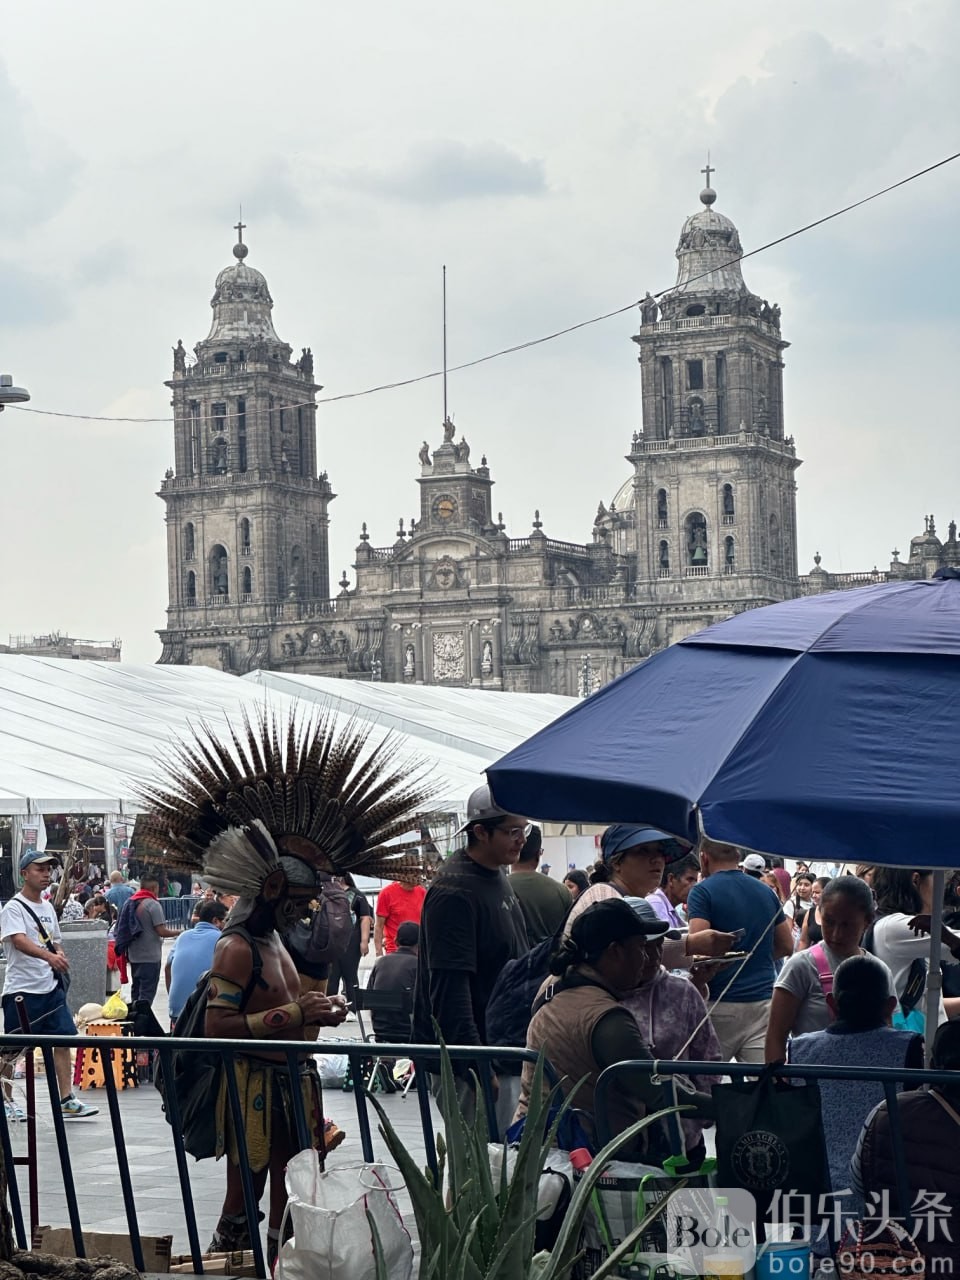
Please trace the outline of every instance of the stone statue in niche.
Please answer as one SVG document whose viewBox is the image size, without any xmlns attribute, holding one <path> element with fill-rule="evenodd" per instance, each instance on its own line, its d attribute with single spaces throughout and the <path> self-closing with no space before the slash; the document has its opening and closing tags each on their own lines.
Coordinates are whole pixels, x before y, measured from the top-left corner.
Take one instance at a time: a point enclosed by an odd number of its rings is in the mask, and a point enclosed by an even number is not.
<svg viewBox="0 0 960 1280">
<path fill-rule="evenodd" d="M 554 621 L 549 628 L 549 633 L 551 640 L 558 641 L 564 639 L 564 629 L 562 624 L 558 621 Z"/>
<path fill-rule="evenodd" d="M 186 366 L 186 352 L 181 339 L 178 339 L 177 347 L 173 348 L 174 364 L 174 371 L 181 373 L 185 372 Z"/>
<path fill-rule="evenodd" d="M 430 447 L 425 439 L 419 451 L 419 460 L 422 465 L 431 465 Z"/>
<path fill-rule="evenodd" d="M 487 676 L 493 674 L 493 650 L 491 640 L 485 640 L 482 645 L 481 660 L 480 666 L 481 674 Z"/>
<path fill-rule="evenodd" d="M 656 323 L 658 316 L 659 306 L 656 300 L 652 296 L 648 290 L 640 304 L 642 325 Z"/>
<path fill-rule="evenodd" d="M 405 678 L 414 678 L 416 671 L 415 650 L 413 644 L 406 644 L 404 652 L 404 657 L 403 674 Z"/>
</svg>

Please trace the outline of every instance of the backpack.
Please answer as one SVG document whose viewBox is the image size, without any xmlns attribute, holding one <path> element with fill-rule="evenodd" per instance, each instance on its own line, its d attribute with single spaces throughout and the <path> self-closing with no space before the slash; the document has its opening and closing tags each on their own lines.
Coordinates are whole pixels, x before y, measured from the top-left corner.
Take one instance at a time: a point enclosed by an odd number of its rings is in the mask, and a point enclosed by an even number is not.
<svg viewBox="0 0 960 1280">
<path fill-rule="evenodd" d="M 495 984 L 485 1011 L 485 1043 L 492 1045 L 523 1048 L 526 1044 L 527 1031 L 532 1015 L 532 1006 L 538 991 L 549 971 L 549 962 L 562 934 L 562 926 L 559 934 L 544 940 L 520 957 L 509 961 L 505 964 Z"/>
<path fill-rule="evenodd" d="M 143 926 L 139 914 L 139 908 L 145 900 L 131 897 L 123 905 L 116 923 L 114 942 L 116 955 L 126 955 L 133 940 L 143 933 Z"/>
<path fill-rule="evenodd" d="M 331 878 L 322 882 L 319 903 L 310 920 L 300 920 L 284 938 L 285 945 L 293 957 L 299 971 L 315 977 L 326 976 L 310 971 L 339 960 L 348 948 L 354 928 L 354 920 L 350 899 L 344 888 Z"/>
<path fill-rule="evenodd" d="M 223 1063 L 219 1053 L 173 1049 L 169 1056 L 167 1073 L 163 1070 L 164 1056 L 160 1057 L 155 1074 L 155 1086 L 160 1093 L 167 1122 L 172 1124 L 169 1097 L 172 1092 L 178 1106 L 184 1149 L 199 1160 L 217 1155 L 217 1100 Z M 201 976 L 176 1020 L 171 1035 L 176 1038 L 199 1039 L 205 1036 L 205 1020 L 210 972 Z M 262 957 L 254 938 L 240 926 L 223 930 L 223 935 L 237 933 L 250 944 L 252 956 L 251 976 L 243 991 L 238 1011 L 244 1010 L 255 987 L 262 984 Z"/>
</svg>

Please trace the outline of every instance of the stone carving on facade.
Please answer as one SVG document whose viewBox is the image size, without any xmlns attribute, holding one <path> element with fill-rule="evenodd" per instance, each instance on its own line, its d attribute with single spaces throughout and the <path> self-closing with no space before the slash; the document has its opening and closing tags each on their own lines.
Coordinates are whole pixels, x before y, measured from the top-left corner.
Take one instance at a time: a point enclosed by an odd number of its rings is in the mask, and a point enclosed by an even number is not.
<svg viewBox="0 0 960 1280">
<path fill-rule="evenodd" d="M 640 303 L 641 317 L 642 325 L 657 323 L 659 307 L 655 297 L 654 299 L 648 290 Z"/>
<path fill-rule="evenodd" d="M 416 674 L 416 657 L 414 645 L 409 643 L 405 646 L 404 653 L 403 675 L 405 679 L 414 679 Z"/>
<path fill-rule="evenodd" d="M 480 667 L 481 675 L 488 676 L 493 674 L 493 648 L 490 640 L 484 640 L 482 646 Z"/>
<path fill-rule="evenodd" d="M 433 569 L 428 582 L 428 587 L 437 590 L 447 591 L 463 585 L 461 569 L 451 556 L 443 556 L 437 562 Z"/>
<path fill-rule="evenodd" d="M 466 677 L 464 637 L 462 632 L 434 632 L 432 637 L 433 673 L 436 680 L 462 680 Z"/>
</svg>

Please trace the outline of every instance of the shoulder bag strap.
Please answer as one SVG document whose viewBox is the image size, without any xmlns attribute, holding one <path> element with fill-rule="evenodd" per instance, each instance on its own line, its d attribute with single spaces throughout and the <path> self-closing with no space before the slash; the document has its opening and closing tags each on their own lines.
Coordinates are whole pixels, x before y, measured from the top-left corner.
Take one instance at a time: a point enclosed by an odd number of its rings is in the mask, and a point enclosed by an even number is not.
<svg viewBox="0 0 960 1280">
<path fill-rule="evenodd" d="M 44 944 L 50 952 L 56 953 L 57 950 L 50 937 L 45 925 L 40 918 L 32 909 L 26 901 L 18 894 L 16 898 L 17 903 L 24 908 L 33 919 L 37 925 L 39 934 Z"/>
<path fill-rule="evenodd" d="M 809 948 L 809 954 L 815 965 L 823 992 L 825 997 L 833 992 L 833 975 L 822 943 L 818 943 Z"/>
<path fill-rule="evenodd" d="M 930 1092 L 930 1096 L 935 1099 L 957 1124 L 960 1125 L 960 1113 L 935 1089 L 931 1088 Z"/>
</svg>

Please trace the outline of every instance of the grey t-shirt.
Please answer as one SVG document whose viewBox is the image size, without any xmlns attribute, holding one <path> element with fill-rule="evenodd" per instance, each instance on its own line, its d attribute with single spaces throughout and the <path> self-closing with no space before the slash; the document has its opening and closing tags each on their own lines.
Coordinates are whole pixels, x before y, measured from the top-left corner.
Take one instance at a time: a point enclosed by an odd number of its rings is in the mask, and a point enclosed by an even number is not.
<svg viewBox="0 0 960 1280">
<path fill-rule="evenodd" d="M 162 906 L 156 899 L 146 898 L 135 904 L 143 930 L 130 942 L 127 955 L 131 963 L 157 963 L 161 960 L 163 939 L 156 931 L 156 926 L 163 926 L 165 918 Z"/>
<path fill-rule="evenodd" d="M 800 1001 L 792 1035 L 797 1036 L 826 1029 L 833 1019 L 828 1008 L 818 970 L 810 949 L 796 953 L 785 961 L 773 989 L 784 988 Z M 823 943 L 822 947 L 832 974 L 842 960 Z M 890 995 L 896 995 L 892 973 L 890 979 Z"/>
</svg>

